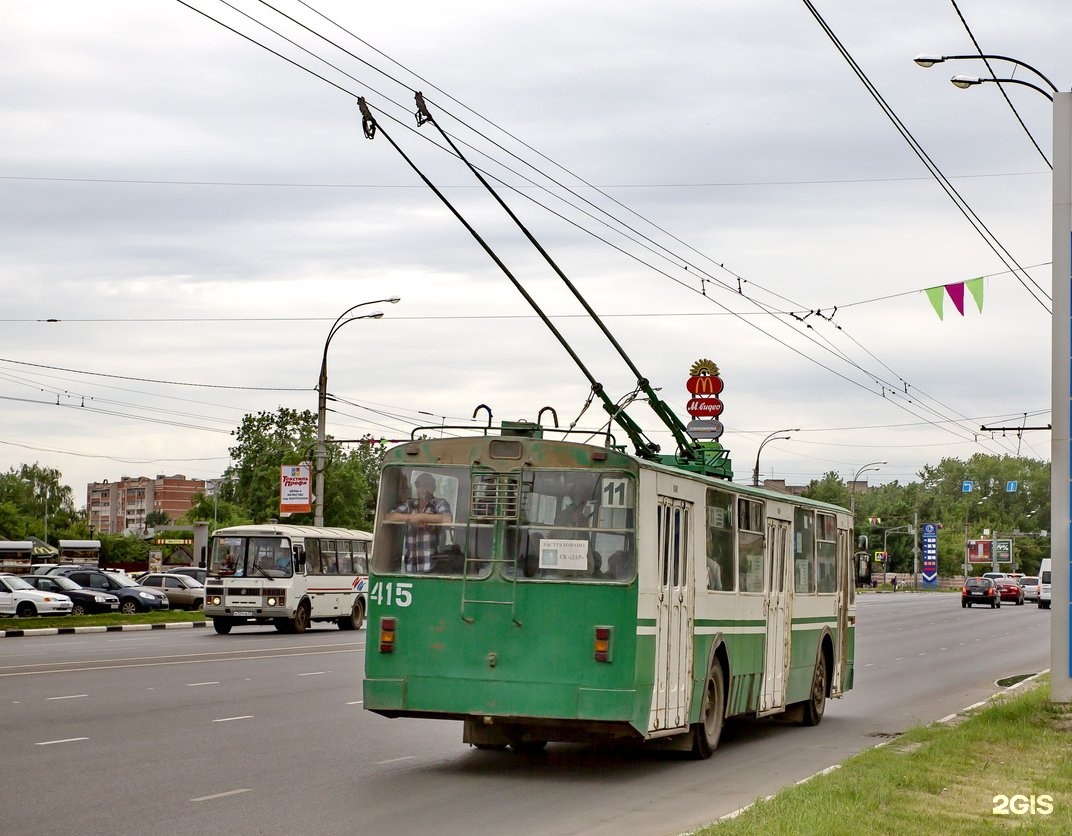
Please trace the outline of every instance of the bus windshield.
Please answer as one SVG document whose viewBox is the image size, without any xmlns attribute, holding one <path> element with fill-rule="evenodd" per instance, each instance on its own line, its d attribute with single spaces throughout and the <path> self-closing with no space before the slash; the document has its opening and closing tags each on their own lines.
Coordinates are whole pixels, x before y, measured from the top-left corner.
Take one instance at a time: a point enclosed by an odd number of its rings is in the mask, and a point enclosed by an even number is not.
<svg viewBox="0 0 1072 836">
<path fill-rule="evenodd" d="M 290 540 L 284 537 L 260 537 L 223 536 L 214 538 L 208 574 L 241 577 L 263 577 L 270 578 L 291 577 L 293 573 L 292 550 Z"/>
<path fill-rule="evenodd" d="M 634 525 L 635 480 L 627 473 L 614 471 L 525 469 L 509 473 L 431 466 L 387 468 L 382 479 L 374 563 L 376 571 L 475 577 L 487 577 L 496 561 L 508 577 L 537 580 L 628 582 L 635 576 Z"/>
</svg>

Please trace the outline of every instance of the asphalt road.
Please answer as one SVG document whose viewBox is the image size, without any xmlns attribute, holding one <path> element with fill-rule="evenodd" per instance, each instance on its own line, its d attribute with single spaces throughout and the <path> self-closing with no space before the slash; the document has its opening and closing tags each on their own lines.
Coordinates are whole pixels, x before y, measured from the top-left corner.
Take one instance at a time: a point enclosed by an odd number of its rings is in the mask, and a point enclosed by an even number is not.
<svg viewBox="0 0 1072 836">
<path fill-rule="evenodd" d="M 856 689 L 829 705 L 823 723 L 813 730 L 771 721 L 734 723 L 711 760 L 699 763 L 657 748 L 599 748 L 554 744 L 537 756 L 470 749 L 462 744 L 460 723 L 384 719 L 363 710 L 360 701 L 366 631 L 346 633 L 324 627 L 293 637 L 260 628 L 238 628 L 228 637 L 203 629 L 0 639 L 0 782 L 6 800 L 2 831 L 23 834 L 297 834 L 617 834 L 681 834 L 840 761 L 912 725 L 939 719 L 1000 691 L 996 679 L 1048 668 L 1049 613 L 1033 606 L 962 610 L 956 595 L 862 595 L 858 607 Z"/>
</svg>

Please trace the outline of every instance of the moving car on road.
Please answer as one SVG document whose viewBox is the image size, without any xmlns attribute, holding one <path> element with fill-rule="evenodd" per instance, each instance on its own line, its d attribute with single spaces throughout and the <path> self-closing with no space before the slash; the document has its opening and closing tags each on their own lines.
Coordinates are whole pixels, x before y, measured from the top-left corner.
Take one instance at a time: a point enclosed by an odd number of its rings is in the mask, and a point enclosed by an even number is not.
<svg viewBox="0 0 1072 836">
<path fill-rule="evenodd" d="M 968 608 L 975 604 L 984 604 L 994 608 L 1000 607 L 1001 599 L 994 581 L 985 577 L 971 577 L 966 579 L 965 583 L 962 589 L 962 607 Z"/>
<path fill-rule="evenodd" d="M 1009 601 L 1020 607 L 1024 604 L 1025 597 L 1024 590 L 1017 581 L 1009 577 L 1000 578 L 995 581 L 1001 601 Z"/>
<path fill-rule="evenodd" d="M 68 615 L 72 610 L 72 600 L 64 594 L 52 592 L 41 592 L 17 575 L 3 572 L 0 576 L 0 615 L 26 618 L 41 615 Z"/>
<path fill-rule="evenodd" d="M 72 615 L 82 615 L 90 613 L 102 613 L 118 611 L 120 604 L 119 599 L 116 595 L 98 590 L 86 589 L 64 576 L 25 575 L 21 578 L 38 590 L 44 592 L 53 592 L 65 595 L 72 600 Z"/>
<path fill-rule="evenodd" d="M 1035 576 L 1024 576 L 1019 579 L 1020 586 L 1023 588 L 1025 601 L 1033 601 L 1037 602 L 1039 597 L 1039 577 Z"/>
<path fill-rule="evenodd" d="M 1039 608 L 1049 609 L 1051 602 L 1051 572 L 1052 558 L 1044 558 L 1041 562 L 1039 577 L 1039 595 L 1037 603 Z"/>
</svg>

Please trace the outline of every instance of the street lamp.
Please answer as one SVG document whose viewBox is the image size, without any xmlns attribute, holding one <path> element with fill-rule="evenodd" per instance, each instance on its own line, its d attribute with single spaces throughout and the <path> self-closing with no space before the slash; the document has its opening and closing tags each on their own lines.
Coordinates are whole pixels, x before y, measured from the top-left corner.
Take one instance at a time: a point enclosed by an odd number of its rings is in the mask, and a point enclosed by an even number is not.
<svg viewBox="0 0 1072 836">
<path fill-rule="evenodd" d="M 853 524 L 855 527 L 855 494 L 856 484 L 859 479 L 860 475 L 866 472 L 879 469 L 878 465 L 885 465 L 889 463 L 885 461 L 878 461 L 866 464 L 860 467 L 856 472 L 853 478 L 850 488 L 850 508 Z"/>
<path fill-rule="evenodd" d="M 753 475 L 753 486 L 759 487 L 759 478 L 760 456 L 763 448 L 769 441 L 776 440 L 788 440 L 791 436 L 779 436 L 778 433 L 786 433 L 799 432 L 801 428 L 790 428 L 775 431 L 766 436 L 761 442 L 757 451 L 756 460 Z"/>
<path fill-rule="evenodd" d="M 328 333 L 324 345 L 317 389 L 318 393 L 318 417 L 316 451 L 314 499 L 314 525 L 319 527 L 324 525 L 324 473 L 326 453 L 325 446 L 327 386 L 327 358 L 329 345 L 337 332 L 347 323 L 362 319 L 378 319 L 383 317 L 382 311 L 356 316 L 348 316 L 357 309 L 369 305 L 383 303 L 395 304 L 401 300 L 398 296 L 386 298 L 360 303 L 349 308 L 336 319 Z"/>
<path fill-rule="evenodd" d="M 1027 81 L 1011 78 L 998 78 L 982 77 L 958 74 L 949 79 L 953 85 L 961 89 L 964 89 L 987 82 L 995 82 L 1016 84 L 1028 87 L 1037 91 L 1053 101 L 1053 96 L 1041 87 L 1037 85 Z"/>
<path fill-rule="evenodd" d="M 1051 409 L 1052 413 L 1051 449 L 1051 544 L 1054 557 L 1053 582 L 1058 591 L 1053 595 L 1054 609 L 1051 636 L 1051 699 L 1060 702 L 1072 702 L 1072 661 L 1069 656 L 1070 644 L 1069 600 L 1072 589 L 1069 566 L 1072 561 L 1069 502 L 1072 473 L 1070 466 L 1070 426 L 1072 422 L 1072 378 L 1070 374 L 1070 340 L 1072 336 L 1072 183 L 1072 92 L 1060 92 L 1047 77 L 1029 64 L 1000 56 L 993 56 L 1029 70 L 1053 89 L 1053 95 L 1031 83 L 1023 83 L 1044 94 L 1053 102 L 1052 231 Z M 987 79 L 987 81 L 1021 83 L 1015 79 Z M 978 85 L 961 78 L 965 88 Z"/>
</svg>

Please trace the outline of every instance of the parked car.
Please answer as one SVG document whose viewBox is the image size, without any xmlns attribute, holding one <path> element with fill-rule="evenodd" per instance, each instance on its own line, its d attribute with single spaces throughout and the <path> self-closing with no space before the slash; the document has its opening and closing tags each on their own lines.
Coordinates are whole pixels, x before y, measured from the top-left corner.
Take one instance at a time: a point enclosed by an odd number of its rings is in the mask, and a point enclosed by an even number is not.
<svg viewBox="0 0 1072 836">
<path fill-rule="evenodd" d="M 120 612 L 128 614 L 158 610 L 168 610 L 170 607 L 167 596 L 161 591 L 141 586 L 125 574 L 108 572 L 97 569 L 81 567 L 69 567 L 53 570 L 53 574 L 66 576 L 76 583 L 86 588 L 114 594 L 120 599 Z"/>
<path fill-rule="evenodd" d="M 55 576 L 39 575 L 25 575 L 21 578 L 38 590 L 44 592 L 55 592 L 66 595 L 72 602 L 72 615 L 81 615 L 89 613 L 114 612 L 118 611 L 120 604 L 119 599 L 115 594 L 84 588 L 67 577 L 60 575 Z"/>
<path fill-rule="evenodd" d="M 995 580 L 1001 602 L 1002 601 L 1010 601 L 1018 606 L 1022 606 L 1025 600 L 1023 588 L 1012 578 L 1007 577 Z"/>
<path fill-rule="evenodd" d="M 1023 576 L 1018 580 L 1024 591 L 1024 595 L 1025 601 L 1038 601 L 1039 595 L 1039 577 L 1035 576 Z"/>
<path fill-rule="evenodd" d="M 179 574 L 189 576 L 204 585 L 207 578 L 207 569 L 193 566 L 186 566 L 167 569 L 167 573 Z"/>
<path fill-rule="evenodd" d="M 24 618 L 40 615 L 68 615 L 72 610 L 72 601 L 66 595 L 54 592 L 42 592 L 33 587 L 19 576 L 9 573 L 1 573 L 0 578 L 0 615 Z"/>
<path fill-rule="evenodd" d="M 167 596 L 171 609 L 183 609 L 192 610 L 203 609 L 205 601 L 205 587 L 195 579 L 181 574 L 169 573 L 149 573 L 139 578 L 139 583 L 143 586 L 152 588 L 163 592 Z"/>
<path fill-rule="evenodd" d="M 985 577 L 968 577 L 962 589 L 962 607 L 970 607 L 974 604 L 986 604 L 993 608 L 1000 607 L 1001 599 L 994 581 Z"/>
<path fill-rule="evenodd" d="M 1038 608 L 1049 609 L 1051 604 L 1051 572 L 1052 558 L 1045 558 L 1041 561 L 1039 577 L 1039 587 Z"/>
</svg>

